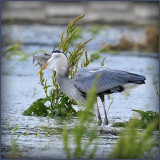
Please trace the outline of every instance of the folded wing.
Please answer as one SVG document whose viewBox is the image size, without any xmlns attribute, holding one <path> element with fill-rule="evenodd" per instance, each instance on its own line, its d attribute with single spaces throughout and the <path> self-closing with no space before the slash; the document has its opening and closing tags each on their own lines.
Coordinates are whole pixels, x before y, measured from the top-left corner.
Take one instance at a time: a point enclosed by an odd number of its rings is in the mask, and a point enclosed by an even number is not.
<svg viewBox="0 0 160 160">
<path fill-rule="evenodd" d="M 143 81 L 146 79 L 144 76 L 127 72 L 119 70 L 114 70 L 107 67 L 99 67 L 93 68 L 95 67 L 90 68 L 86 67 L 88 68 L 83 68 L 79 70 L 78 71 L 75 75 L 72 81 L 76 86 L 78 88 L 83 92 L 86 93 L 90 89 L 93 84 L 94 78 L 98 75 L 100 75 L 100 77 L 98 81 L 97 92 L 97 94 L 99 94 L 108 90 L 113 89 L 117 87 L 123 87 L 123 85 L 130 83 L 142 84 L 146 82 Z"/>
</svg>

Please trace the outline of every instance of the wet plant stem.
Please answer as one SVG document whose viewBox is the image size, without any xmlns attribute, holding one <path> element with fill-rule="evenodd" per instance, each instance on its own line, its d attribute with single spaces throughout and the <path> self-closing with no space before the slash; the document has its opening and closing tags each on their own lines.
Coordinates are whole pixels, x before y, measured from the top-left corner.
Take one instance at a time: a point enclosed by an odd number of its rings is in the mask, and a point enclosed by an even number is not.
<svg viewBox="0 0 160 160">
<path fill-rule="evenodd" d="M 48 97 L 47 90 L 47 79 L 46 81 L 43 77 L 43 73 L 41 71 L 40 76 L 40 84 L 42 85 L 46 95 L 46 97 Z"/>
</svg>

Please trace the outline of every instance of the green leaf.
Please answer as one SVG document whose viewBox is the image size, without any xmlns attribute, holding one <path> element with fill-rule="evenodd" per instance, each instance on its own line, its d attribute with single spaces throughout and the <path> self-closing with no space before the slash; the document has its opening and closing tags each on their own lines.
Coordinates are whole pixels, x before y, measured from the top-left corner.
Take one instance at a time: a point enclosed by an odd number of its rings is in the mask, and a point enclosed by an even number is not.
<svg viewBox="0 0 160 160">
<path fill-rule="evenodd" d="M 127 127 L 125 126 L 129 123 L 125 122 L 117 122 L 113 124 L 112 123 L 112 127 Z"/>
<path fill-rule="evenodd" d="M 154 143 L 155 145 L 155 140 L 156 140 L 153 134 L 159 124 L 159 119 L 156 119 L 150 123 L 146 129 L 142 131 L 139 131 L 139 120 L 135 119 L 131 120 L 123 132 L 122 131 L 115 146 L 114 146 L 113 150 L 108 158 L 115 159 L 139 159 L 143 157 L 144 153 L 145 153 L 151 149 L 152 149 L 153 145 Z"/>
<path fill-rule="evenodd" d="M 20 45 L 18 44 L 13 44 L 15 45 L 11 45 L 7 48 L 6 52 L 17 51 L 20 49 Z"/>
<path fill-rule="evenodd" d="M 13 130 L 15 133 L 17 131 L 19 127 L 17 123 Z"/>
<path fill-rule="evenodd" d="M 137 110 L 131 110 L 134 111 L 140 114 L 141 118 L 141 126 L 142 128 L 146 128 L 151 122 L 157 118 L 159 118 L 159 116 L 157 112 L 149 111 L 143 112 L 145 111 Z"/>
<path fill-rule="evenodd" d="M 45 116 L 49 115 L 49 107 L 47 107 L 44 103 L 49 100 L 46 98 L 39 98 L 41 99 L 37 99 L 28 109 L 23 112 L 23 115 L 28 116 L 33 116 L 31 115 L 38 116 Z"/>
<path fill-rule="evenodd" d="M 29 57 L 30 57 L 32 56 L 27 54 L 25 55 L 19 59 L 19 62 L 23 61 L 27 61 Z"/>
<path fill-rule="evenodd" d="M 101 63 L 101 66 L 104 66 L 104 62 L 107 57 L 108 56 L 104 57 Z"/>
<path fill-rule="evenodd" d="M 23 134 L 21 133 L 19 134 L 18 134 L 17 138 L 18 138 Z"/>
<path fill-rule="evenodd" d="M 99 52 L 95 52 L 91 54 L 90 62 L 92 62 L 96 60 L 100 59 L 100 53 Z"/>
</svg>

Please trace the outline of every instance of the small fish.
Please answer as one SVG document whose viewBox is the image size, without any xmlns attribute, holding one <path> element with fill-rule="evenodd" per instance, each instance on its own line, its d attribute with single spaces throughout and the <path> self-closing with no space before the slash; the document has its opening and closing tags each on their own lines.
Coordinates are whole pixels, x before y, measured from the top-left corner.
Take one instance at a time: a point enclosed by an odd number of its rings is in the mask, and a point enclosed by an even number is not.
<svg viewBox="0 0 160 160">
<path fill-rule="evenodd" d="M 35 66 L 38 64 L 41 66 L 45 65 L 47 61 L 51 58 L 51 55 L 46 53 L 41 53 L 43 54 L 34 55 L 33 53 L 33 62 L 34 64 L 35 60 L 38 62 Z"/>
</svg>

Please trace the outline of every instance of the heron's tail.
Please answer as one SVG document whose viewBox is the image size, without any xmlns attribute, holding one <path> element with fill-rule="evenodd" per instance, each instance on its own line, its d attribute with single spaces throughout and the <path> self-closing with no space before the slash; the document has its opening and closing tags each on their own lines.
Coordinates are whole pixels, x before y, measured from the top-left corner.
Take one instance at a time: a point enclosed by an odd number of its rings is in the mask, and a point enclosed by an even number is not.
<svg viewBox="0 0 160 160">
<path fill-rule="evenodd" d="M 129 83 L 143 84 L 145 84 L 146 77 L 145 76 L 136 74 L 130 73 L 130 78 L 128 82 Z"/>
</svg>

